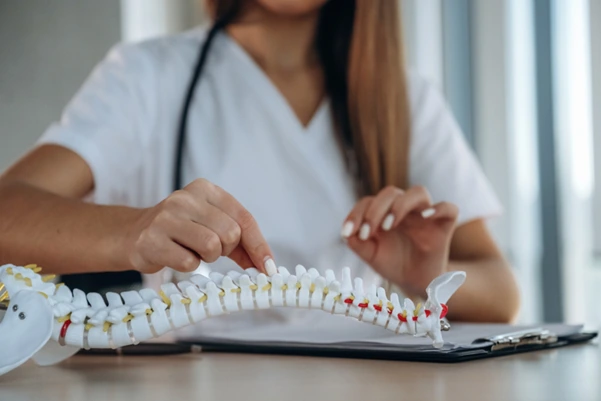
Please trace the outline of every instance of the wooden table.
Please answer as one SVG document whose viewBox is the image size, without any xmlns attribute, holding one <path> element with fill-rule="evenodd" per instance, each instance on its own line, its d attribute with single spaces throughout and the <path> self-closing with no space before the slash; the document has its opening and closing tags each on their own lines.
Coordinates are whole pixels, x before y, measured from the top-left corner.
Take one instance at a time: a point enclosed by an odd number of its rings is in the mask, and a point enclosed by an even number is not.
<svg viewBox="0 0 601 401">
<path fill-rule="evenodd" d="M 512 400 L 545 401 L 568 400 L 580 401 L 601 400 L 601 348 L 597 342 L 560 349 L 450 365 L 437 364 L 300 357 L 224 354 L 205 354 L 156 357 L 145 356 L 106 357 L 77 356 L 55 367 L 40 368 L 29 363 L 0 378 L 0 401 L 46 400 L 81 400 L 85 401 L 108 400 L 146 401 L 227 400 L 363 400 L 488 400 Z"/>
</svg>

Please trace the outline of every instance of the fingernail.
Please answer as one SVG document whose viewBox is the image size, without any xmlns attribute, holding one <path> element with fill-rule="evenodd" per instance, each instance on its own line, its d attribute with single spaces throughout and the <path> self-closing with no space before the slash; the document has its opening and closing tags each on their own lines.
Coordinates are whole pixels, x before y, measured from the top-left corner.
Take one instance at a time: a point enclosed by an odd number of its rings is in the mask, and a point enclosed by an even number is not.
<svg viewBox="0 0 601 401">
<path fill-rule="evenodd" d="M 436 211 L 434 208 L 431 208 L 424 210 L 421 214 L 424 219 L 426 219 L 434 215 Z"/>
<path fill-rule="evenodd" d="M 354 228 L 354 223 L 349 221 L 345 223 L 341 232 L 342 237 L 347 238 L 350 236 Z"/>
<path fill-rule="evenodd" d="M 394 222 L 394 215 L 392 214 L 388 214 L 385 219 L 382 225 L 382 229 L 385 231 L 389 231 L 391 229 Z"/>
<path fill-rule="evenodd" d="M 277 268 L 275 263 L 273 259 L 272 258 L 268 258 L 265 263 L 265 269 L 268 276 L 272 276 L 277 273 Z"/>
<path fill-rule="evenodd" d="M 368 239 L 370 232 L 370 228 L 369 224 L 365 223 L 361 226 L 359 237 L 361 240 L 365 240 Z"/>
</svg>

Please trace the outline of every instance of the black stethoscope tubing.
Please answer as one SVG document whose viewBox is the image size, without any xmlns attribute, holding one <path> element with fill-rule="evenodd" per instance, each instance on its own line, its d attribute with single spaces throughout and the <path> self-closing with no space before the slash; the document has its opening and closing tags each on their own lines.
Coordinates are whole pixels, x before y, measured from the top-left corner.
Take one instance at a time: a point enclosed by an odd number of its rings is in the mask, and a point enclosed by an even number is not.
<svg viewBox="0 0 601 401">
<path fill-rule="evenodd" d="M 180 118 L 177 134 L 177 138 L 174 167 L 173 187 L 173 191 L 177 191 L 183 187 L 182 165 L 187 129 L 187 124 L 190 107 L 193 99 L 196 87 L 204 69 L 210 48 L 217 33 L 226 26 L 232 17 L 228 15 L 216 22 L 209 31 L 204 42 L 201 47 L 186 93 Z"/>
</svg>

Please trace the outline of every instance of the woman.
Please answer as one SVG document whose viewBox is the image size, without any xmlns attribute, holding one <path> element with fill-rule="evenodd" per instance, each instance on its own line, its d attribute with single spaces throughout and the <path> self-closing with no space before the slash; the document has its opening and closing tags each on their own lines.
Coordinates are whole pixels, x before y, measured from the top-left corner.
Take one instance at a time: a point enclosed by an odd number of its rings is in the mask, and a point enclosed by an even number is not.
<svg viewBox="0 0 601 401">
<path fill-rule="evenodd" d="M 518 291 L 509 267 L 488 232 L 484 219 L 499 212 L 498 203 L 438 92 L 403 66 L 397 2 L 385 0 L 221 0 L 207 2 L 216 24 L 213 28 L 113 48 L 68 106 L 60 123 L 51 126 L 36 147 L 2 176 L 0 186 L 0 263 L 37 263 L 56 273 L 135 270 L 151 274 L 167 266 L 182 272 L 194 271 L 202 260 L 218 271 L 255 266 L 271 275 L 277 264 L 292 267 L 298 263 L 323 269 L 351 266 L 354 274 L 372 283 L 384 278 L 401 289 L 406 296 L 422 296 L 429 281 L 447 270 L 466 270 L 468 281 L 450 302 L 449 318 L 476 321 L 511 321 L 518 311 Z M 238 323 L 255 324 L 259 318 L 234 317 Z M 181 145 L 181 165 L 176 159 Z"/>
</svg>

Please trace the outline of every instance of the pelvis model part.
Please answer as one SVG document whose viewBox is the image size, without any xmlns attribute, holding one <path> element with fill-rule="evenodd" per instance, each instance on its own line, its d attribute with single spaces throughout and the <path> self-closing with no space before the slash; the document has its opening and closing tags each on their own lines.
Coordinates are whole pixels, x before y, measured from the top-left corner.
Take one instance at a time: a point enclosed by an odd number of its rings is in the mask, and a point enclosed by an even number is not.
<svg viewBox="0 0 601 401">
<path fill-rule="evenodd" d="M 82 348 L 114 348 L 137 344 L 178 328 L 195 324 L 207 318 L 240 311 L 283 307 L 320 309 L 328 313 L 344 315 L 361 321 L 379 326 L 394 333 L 430 337 L 435 348 L 442 348 L 441 320 L 447 313 L 446 302 L 465 280 L 465 272 L 448 272 L 434 279 L 427 289 L 427 299 L 424 305 L 416 305 L 408 298 L 402 304 L 397 294 L 391 294 L 389 299 L 383 287 L 364 289 L 362 278 L 351 279 L 350 268 L 344 268 L 339 282 L 332 270 L 326 270 L 324 277 L 314 268 L 307 270 L 299 265 L 293 275 L 283 266 L 271 278 L 253 269 L 246 269 L 244 274 L 233 271 L 226 274 L 194 275 L 178 284 L 166 283 L 158 294 L 152 289 L 106 294 L 106 298 L 97 293 L 87 293 L 52 283 L 53 276 L 41 276 L 39 267 L 32 265 L 24 267 L 6 265 L 0 267 L 0 303 L 6 311 L 0 326 L 0 375 L 12 370 L 31 358 L 39 365 L 50 365 L 68 358 Z"/>
</svg>

